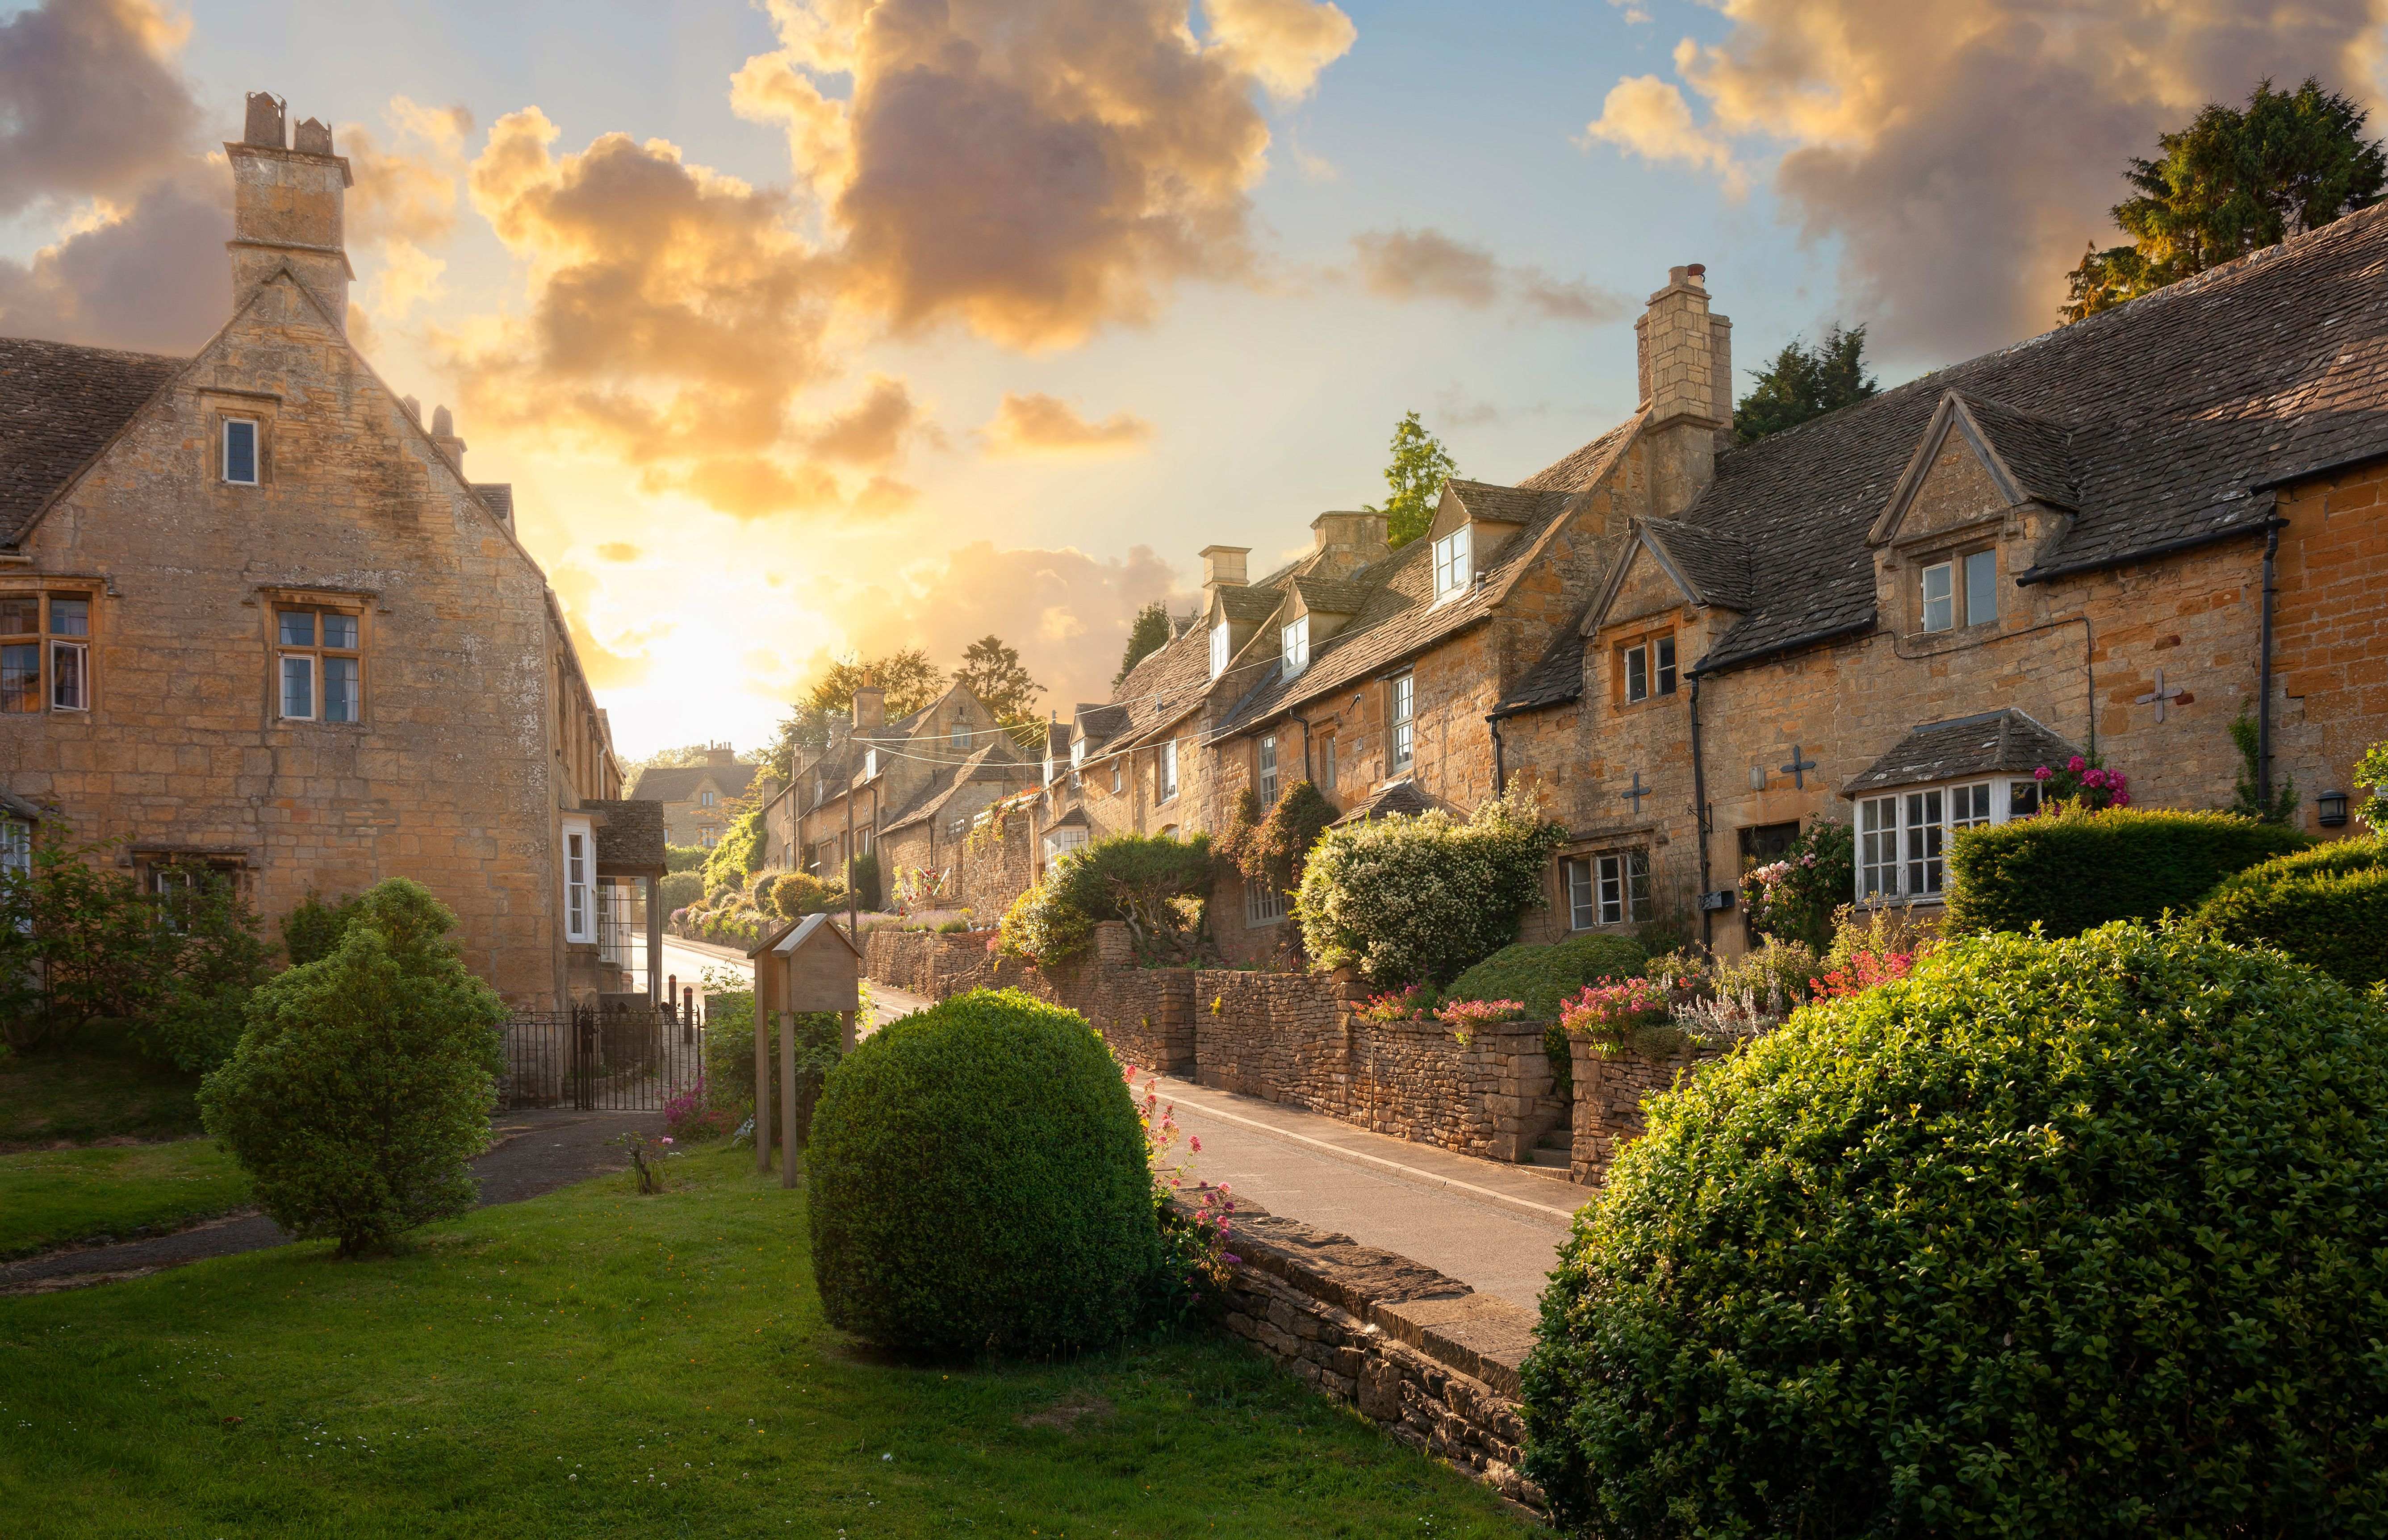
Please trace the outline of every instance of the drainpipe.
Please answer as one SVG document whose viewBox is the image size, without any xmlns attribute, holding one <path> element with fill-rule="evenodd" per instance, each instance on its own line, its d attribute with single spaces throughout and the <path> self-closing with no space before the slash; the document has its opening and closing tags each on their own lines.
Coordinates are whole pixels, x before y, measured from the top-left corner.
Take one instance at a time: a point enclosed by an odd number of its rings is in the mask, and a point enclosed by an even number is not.
<svg viewBox="0 0 2388 1540">
<path fill-rule="evenodd" d="M 1505 794 L 1505 746 L 1501 731 L 1502 714 L 1497 712 L 1485 716 L 1490 731 L 1494 764 L 1496 800 Z"/>
<path fill-rule="evenodd" d="M 1697 832 L 1701 897 L 1700 911 L 1703 947 L 1712 951 L 1713 913 L 1706 903 L 1710 890 L 1709 819 L 1706 795 L 1700 730 L 1699 700 L 1702 676 L 1696 670 L 1692 674 L 1689 703 L 1691 756 L 1695 782 L 1696 827 Z"/>
<path fill-rule="evenodd" d="M 1307 719 L 1289 713 L 1289 719 L 1300 726 L 1302 732 L 1303 780 L 1315 783 L 1312 754 L 1311 722 Z"/>
<path fill-rule="evenodd" d="M 854 807 L 853 789 L 850 784 L 844 797 L 845 816 L 845 877 L 849 896 L 849 940 L 856 937 L 857 926 L 857 898 L 855 886 Z"/>
<path fill-rule="evenodd" d="M 2280 529 L 2283 522 L 2276 517 L 2267 525 L 2262 565 L 2259 631 L 2259 702 L 2257 715 L 2258 745 L 2256 758 L 2257 796 L 2260 802 L 2268 805 L 2272 789 L 2272 750 L 2271 745 L 2274 610 L 2276 588 L 2276 562 Z"/>
</svg>

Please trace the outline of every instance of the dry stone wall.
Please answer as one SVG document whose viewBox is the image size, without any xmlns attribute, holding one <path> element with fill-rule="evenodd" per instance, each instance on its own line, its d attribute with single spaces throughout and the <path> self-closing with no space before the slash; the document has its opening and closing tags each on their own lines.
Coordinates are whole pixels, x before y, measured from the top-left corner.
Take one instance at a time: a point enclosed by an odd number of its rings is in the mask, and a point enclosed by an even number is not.
<svg viewBox="0 0 2388 1540">
<path fill-rule="evenodd" d="M 1603 1185 L 1619 1150 L 1645 1130 L 1644 1099 L 1670 1090 L 1681 1075 L 1716 1055 L 1685 1048 L 1659 1057 L 1630 1047 L 1607 1049 L 1576 1036 L 1570 1041 L 1575 1094 L 1569 1175 L 1574 1181 L 1592 1186 Z"/>
</svg>

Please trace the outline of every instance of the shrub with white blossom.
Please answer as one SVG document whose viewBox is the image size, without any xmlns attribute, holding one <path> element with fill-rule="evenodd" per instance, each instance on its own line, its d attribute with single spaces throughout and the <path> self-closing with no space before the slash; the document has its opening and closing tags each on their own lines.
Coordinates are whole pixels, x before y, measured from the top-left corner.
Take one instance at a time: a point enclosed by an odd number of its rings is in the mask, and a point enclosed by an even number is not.
<svg viewBox="0 0 2388 1540">
<path fill-rule="evenodd" d="M 1307 952 L 1325 967 L 1351 966 L 1372 982 L 1397 988 L 1416 981 L 1442 985 L 1516 939 L 1521 911 L 1544 903 L 1543 874 L 1565 832 L 1527 802 L 1498 798 L 1483 804 L 1465 822 L 1436 810 L 1414 816 L 1398 815 L 1329 828 L 1311 852 L 1294 906 Z"/>
</svg>

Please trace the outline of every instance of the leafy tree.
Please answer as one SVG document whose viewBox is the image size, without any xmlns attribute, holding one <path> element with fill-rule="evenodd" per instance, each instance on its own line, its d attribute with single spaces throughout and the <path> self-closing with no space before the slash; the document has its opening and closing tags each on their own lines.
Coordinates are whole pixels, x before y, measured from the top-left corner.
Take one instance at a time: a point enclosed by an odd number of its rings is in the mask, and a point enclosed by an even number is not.
<svg viewBox="0 0 2388 1540">
<path fill-rule="evenodd" d="M 1140 956 L 1153 962 L 1182 963 L 1195 959 L 1207 939 L 1203 909 L 1213 878 L 1213 846 L 1201 834 L 1188 840 L 1124 832 L 1049 862 L 1044 879 L 1027 889 L 999 922 L 999 949 L 1047 967 L 1068 961 L 1087 947 L 1096 923 L 1111 919 L 1126 923 Z"/>
<path fill-rule="evenodd" d="M 1845 329 L 1835 322 L 1820 343 L 1810 348 L 1797 336 L 1786 343 L 1770 365 L 1753 372 L 1754 388 L 1735 404 L 1734 425 L 1738 442 L 1746 445 L 1875 395 L 1879 387 L 1877 380 L 1866 369 L 1862 356 L 1866 329 L 1863 325 Z"/>
<path fill-rule="evenodd" d="M 991 633 L 965 648 L 962 666 L 952 675 L 955 681 L 966 687 L 995 715 L 999 725 L 1017 732 L 1021 723 L 1037 723 L 1033 714 L 1035 698 L 1045 692 L 1022 665 L 1018 651 Z"/>
<path fill-rule="evenodd" d="M 763 763 L 782 783 L 792 780 L 794 751 L 799 749 L 824 751 L 836 730 L 850 721 L 853 694 L 867 683 L 875 684 L 885 692 L 884 711 L 890 719 L 908 714 L 934 701 L 947 688 L 947 678 L 921 649 L 904 649 L 877 659 L 845 658 L 832 661 L 807 688 L 794 711 L 781 722 Z"/>
<path fill-rule="evenodd" d="M 1391 493 L 1383 506 L 1366 505 L 1366 511 L 1387 515 L 1390 545 L 1396 549 L 1423 536 L 1431 523 L 1443 482 L 1456 471 L 1455 463 L 1441 441 L 1423 427 L 1415 410 L 1406 412 L 1394 430 L 1391 443 L 1391 460 L 1383 474 Z"/>
<path fill-rule="evenodd" d="M 2111 211 L 2131 244 L 2099 250 L 2093 242 L 2068 279 L 2068 299 L 2060 311 L 2066 322 L 2077 321 L 2324 224 L 2378 201 L 2388 183 L 2388 159 L 2380 142 L 2363 137 L 2368 114 L 2355 102 L 2308 78 L 2295 91 L 2276 91 L 2267 78 L 2255 87 L 2243 109 L 2209 103 L 2184 130 L 2159 136 L 2156 159 L 2134 158 L 2123 175 L 2136 192 Z"/>
<path fill-rule="evenodd" d="M 469 1208 L 477 1193 L 468 1162 L 487 1147 L 501 1054 L 497 1027 L 506 1013 L 496 993 L 468 972 L 446 935 L 455 917 L 417 883 L 394 877 L 367 891 L 332 954 L 285 972 L 258 990 L 248 1004 L 248 1025 L 233 1057 L 203 1080 L 198 1099 L 205 1124 L 254 1178 L 260 1205 L 276 1222 L 298 1236 L 337 1236 L 342 1255 L 355 1255 L 424 1222 Z"/>
<path fill-rule="evenodd" d="M 1171 637 L 1170 620 L 1163 601 L 1155 600 L 1140 610 L 1132 624 L 1119 671 L 1112 683 L 1115 690 L 1140 661 L 1166 645 Z"/>
</svg>

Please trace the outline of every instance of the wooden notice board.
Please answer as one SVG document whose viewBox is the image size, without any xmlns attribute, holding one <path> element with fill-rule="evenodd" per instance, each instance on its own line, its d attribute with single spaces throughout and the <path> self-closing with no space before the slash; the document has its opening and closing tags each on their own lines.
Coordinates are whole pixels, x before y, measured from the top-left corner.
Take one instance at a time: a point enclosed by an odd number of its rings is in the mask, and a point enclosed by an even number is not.
<svg viewBox="0 0 2388 1540">
<path fill-rule="evenodd" d="M 841 1052 L 850 1052 L 855 1044 L 862 957 L 852 939 L 825 914 L 817 914 L 785 925 L 749 953 L 755 978 L 756 1109 L 755 1122 L 758 1173 L 768 1172 L 769 1156 L 768 1109 L 764 1104 L 770 1080 L 769 1033 L 773 1020 L 778 1022 L 781 1063 L 794 1061 L 794 1015 L 834 1011 L 841 1016 Z M 782 1186 L 794 1184 L 798 1093 L 794 1075 L 781 1076 L 781 1137 Z"/>
</svg>

